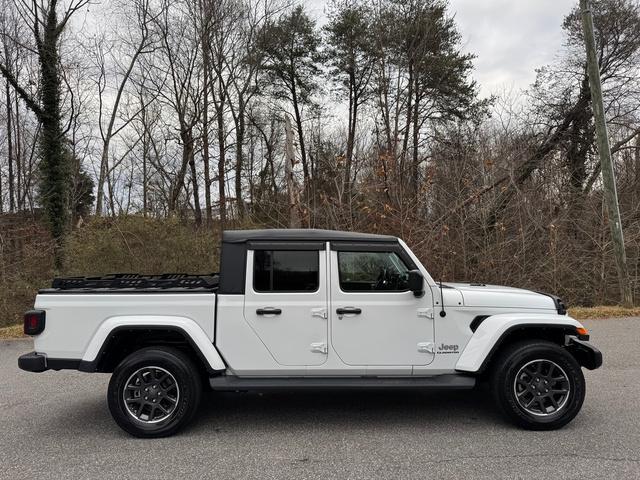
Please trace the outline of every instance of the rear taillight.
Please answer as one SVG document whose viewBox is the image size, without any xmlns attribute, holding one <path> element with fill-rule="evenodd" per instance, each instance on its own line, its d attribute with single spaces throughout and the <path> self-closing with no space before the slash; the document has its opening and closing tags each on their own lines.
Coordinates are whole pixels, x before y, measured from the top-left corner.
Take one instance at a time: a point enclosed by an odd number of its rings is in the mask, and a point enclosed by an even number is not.
<svg viewBox="0 0 640 480">
<path fill-rule="evenodd" d="M 45 311 L 41 310 L 32 310 L 24 313 L 24 334 L 29 335 L 37 335 L 43 332 L 45 325 Z"/>
</svg>

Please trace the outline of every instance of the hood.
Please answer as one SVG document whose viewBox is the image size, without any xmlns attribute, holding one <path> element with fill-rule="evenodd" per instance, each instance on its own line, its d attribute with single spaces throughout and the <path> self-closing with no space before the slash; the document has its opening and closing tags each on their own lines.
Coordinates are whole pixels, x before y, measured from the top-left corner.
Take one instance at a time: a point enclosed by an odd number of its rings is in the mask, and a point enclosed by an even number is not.
<svg viewBox="0 0 640 480">
<path fill-rule="evenodd" d="M 510 287 L 472 283 L 447 283 L 443 286 L 452 288 L 458 291 L 463 297 L 463 302 L 466 307 L 487 307 L 510 308 L 522 308 L 545 309 L 560 311 L 557 302 L 562 302 L 558 299 L 556 300 L 553 296 L 528 290 Z"/>
</svg>

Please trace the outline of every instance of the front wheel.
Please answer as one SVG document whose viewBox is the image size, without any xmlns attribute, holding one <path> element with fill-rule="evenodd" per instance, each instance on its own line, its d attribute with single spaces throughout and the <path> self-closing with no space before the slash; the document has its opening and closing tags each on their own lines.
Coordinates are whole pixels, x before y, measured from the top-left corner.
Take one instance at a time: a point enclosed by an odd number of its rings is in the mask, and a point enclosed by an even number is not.
<svg viewBox="0 0 640 480">
<path fill-rule="evenodd" d="M 551 430 L 560 428 L 570 422 L 580 410 L 585 396 L 585 380 L 580 366 L 570 353 L 556 344 L 544 341 L 517 343 L 507 348 L 493 365 L 492 389 L 499 407 L 509 419 L 518 425 L 531 430 Z"/>
<path fill-rule="evenodd" d="M 173 434 L 189 422 L 195 414 L 201 397 L 201 384 L 200 377 L 196 368 L 188 357 L 178 350 L 170 348 L 152 347 L 134 352 L 123 360 L 114 371 L 108 387 L 108 406 L 115 421 L 125 431 L 135 436 L 150 438 L 165 437 Z"/>
</svg>

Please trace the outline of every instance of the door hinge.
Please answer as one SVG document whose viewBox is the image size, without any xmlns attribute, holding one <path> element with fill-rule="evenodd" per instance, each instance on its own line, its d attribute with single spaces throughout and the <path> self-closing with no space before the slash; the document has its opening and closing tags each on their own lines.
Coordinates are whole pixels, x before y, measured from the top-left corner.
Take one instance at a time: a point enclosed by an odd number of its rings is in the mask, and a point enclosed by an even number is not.
<svg viewBox="0 0 640 480">
<path fill-rule="evenodd" d="M 327 319 L 328 318 L 327 311 L 326 309 L 311 309 L 312 317 L 319 317 L 323 319 Z"/>
<path fill-rule="evenodd" d="M 417 348 L 419 352 L 423 353 L 427 353 L 434 354 L 435 350 L 435 346 L 433 342 L 421 342 L 417 344 Z"/>
<path fill-rule="evenodd" d="M 320 343 L 311 343 L 310 348 L 311 352 L 327 354 L 328 352 L 328 348 L 326 344 L 327 343 L 318 342 Z"/>
<path fill-rule="evenodd" d="M 424 317 L 429 319 L 433 319 L 434 317 L 433 309 L 431 308 L 427 308 L 423 309 L 418 309 L 417 312 L 418 317 Z"/>
</svg>

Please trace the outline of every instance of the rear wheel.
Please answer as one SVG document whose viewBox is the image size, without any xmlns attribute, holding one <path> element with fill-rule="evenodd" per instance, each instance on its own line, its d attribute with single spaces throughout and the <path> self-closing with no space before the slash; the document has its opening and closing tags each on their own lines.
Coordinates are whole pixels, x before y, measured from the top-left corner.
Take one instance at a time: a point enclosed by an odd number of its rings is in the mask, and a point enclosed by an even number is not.
<svg viewBox="0 0 640 480">
<path fill-rule="evenodd" d="M 571 354 L 556 344 L 544 341 L 530 341 L 517 343 L 507 348 L 493 363 L 492 389 L 498 404 L 508 419 L 525 428 L 535 430 L 550 430 L 560 428 L 570 422 L 580 410 L 585 396 L 585 383 L 581 368 Z"/>
<path fill-rule="evenodd" d="M 114 371 L 109 384 L 108 393 L 108 405 L 114 420 L 125 431 L 135 436 L 152 438 L 172 435 L 189 422 L 195 414 L 201 397 L 201 381 L 199 372 L 188 357 L 175 348 L 151 347 L 134 352 L 123 360 Z"/>
</svg>

